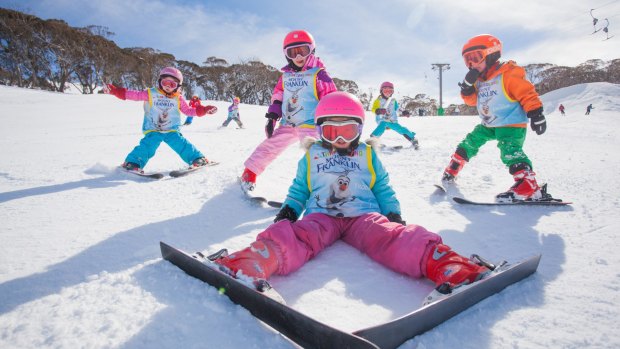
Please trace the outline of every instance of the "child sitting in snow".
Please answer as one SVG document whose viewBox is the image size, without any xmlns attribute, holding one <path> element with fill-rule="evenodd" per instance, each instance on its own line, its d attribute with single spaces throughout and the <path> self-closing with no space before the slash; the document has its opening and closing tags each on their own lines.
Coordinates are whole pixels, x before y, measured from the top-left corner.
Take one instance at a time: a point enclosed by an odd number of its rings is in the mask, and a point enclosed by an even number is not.
<svg viewBox="0 0 620 349">
<path fill-rule="evenodd" d="M 201 152 L 194 147 L 179 131 L 181 120 L 181 113 L 190 116 L 203 116 L 207 114 L 214 114 L 218 109 L 214 106 L 203 106 L 198 104 L 195 109 L 189 107 L 187 103 L 179 91 L 182 85 L 183 79 L 182 73 L 174 67 L 166 67 L 161 70 L 158 80 L 158 86 L 144 91 L 129 90 L 109 84 L 105 92 L 113 95 L 122 100 L 144 101 L 144 111 L 143 132 L 145 136 L 140 142 L 127 156 L 122 166 L 125 170 L 141 172 L 147 163 L 154 155 L 161 142 L 167 143 L 185 162 L 194 167 L 204 166 L 209 162 Z"/>
<path fill-rule="evenodd" d="M 441 236 L 416 225 L 406 225 L 400 214 L 400 205 L 390 184 L 388 175 L 372 146 L 359 141 L 365 117 L 364 107 L 356 97 L 346 92 L 334 92 L 322 98 L 316 109 L 315 120 L 322 141 L 306 138 L 307 151 L 305 157 L 299 161 L 297 173 L 281 211 L 277 215 L 274 223 L 258 235 L 256 241 L 243 250 L 214 260 L 225 270 L 235 277 L 245 276 L 253 279 L 256 284 L 274 274 L 285 275 L 293 272 L 334 242 L 340 239 L 360 250 L 376 261 L 397 272 L 416 278 L 427 277 L 438 285 L 453 287 L 461 284 L 474 282 L 488 273 L 489 269 L 461 256 L 442 243 Z M 305 209 L 305 217 L 297 219 Z"/>
</svg>

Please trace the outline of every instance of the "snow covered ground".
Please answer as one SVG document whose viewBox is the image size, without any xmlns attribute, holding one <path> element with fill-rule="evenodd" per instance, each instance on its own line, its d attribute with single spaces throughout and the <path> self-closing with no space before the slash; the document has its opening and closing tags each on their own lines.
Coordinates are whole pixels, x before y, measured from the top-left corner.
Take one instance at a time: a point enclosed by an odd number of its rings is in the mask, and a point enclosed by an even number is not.
<svg viewBox="0 0 620 349">
<path fill-rule="evenodd" d="M 226 117 L 227 102 L 214 102 L 221 110 L 214 116 L 199 118 L 182 132 L 211 159 L 222 164 L 183 178 L 152 181 L 131 178 L 115 169 L 141 138 L 142 103 L 119 100 L 109 95 L 73 95 L 0 87 L 0 122 L 4 125 L 0 144 L 0 348 L 290 348 L 294 346 L 206 284 L 192 278 L 159 257 L 159 240 L 191 252 L 243 248 L 271 222 L 277 210 L 253 206 L 244 199 L 235 180 L 252 150 L 263 139 L 264 107 L 242 104 L 240 112 L 247 129 L 216 129 Z M 476 116 L 408 118 L 401 122 L 417 132 L 422 148 L 382 154 L 407 220 L 441 234 L 445 242 L 463 254 L 477 253 L 493 260 L 518 260 L 537 253 L 544 254 L 537 274 L 489 298 L 434 329 L 405 343 L 401 348 L 620 348 L 618 321 L 620 314 L 619 193 L 617 184 L 620 165 L 620 85 L 594 83 L 569 87 L 543 95 L 549 130 L 540 137 L 529 130 L 525 150 L 532 159 L 540 182 L 549 182 L 549 193 L 575 203 L 569 207 L 509 207 L 493 208 L 460 206 L 435 193 L 434 187 L 458 142 L 479 122 Z M 341 329 L 351 331 L 387 321 L 417 308 L 425 294 L 433 288 L 429 281 L 408 279 L 383 268 L 344 243 L 337 243 L 289 277 L 274 277 L 271 282 L 294 308 Z M 465 167 L 459 180 L 459 191 L 469 199 L 490 199 L 513 183 L 494 143 L 490 143 Z M 257 190 L 276 200 L 284 198 L 302 151 L 293 145 L 260 176 Z M 145 170 L 166 171 L 183 167 L 182 161 L 164 144 Z M 389 145 L 406 144 L 404 139 L 388 130 L 382 139 Z M 364 133 L 365 137 L 375 128 L 374 118 L 370 118 Z M 583 116 L 588 103 L 596 107 L 590 116 Z M 567 115 L 562 117 L 556 107 L 564 103 Z"/>
</svg>

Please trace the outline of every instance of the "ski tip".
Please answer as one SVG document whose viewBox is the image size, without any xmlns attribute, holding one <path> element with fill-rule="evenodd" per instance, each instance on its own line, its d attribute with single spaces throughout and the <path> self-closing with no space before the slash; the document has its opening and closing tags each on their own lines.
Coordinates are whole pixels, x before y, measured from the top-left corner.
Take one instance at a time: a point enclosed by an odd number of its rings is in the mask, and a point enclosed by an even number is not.
<svg viewBox="0 0 620 349">
<path fill-rule="evenodd" d="M 436 189 L 436 191 L 443 193 L 447 193 L 447 192 L 446 188 L 442 185 L 438 184 L 434 184 L 434 185 Z"/>
</svg>

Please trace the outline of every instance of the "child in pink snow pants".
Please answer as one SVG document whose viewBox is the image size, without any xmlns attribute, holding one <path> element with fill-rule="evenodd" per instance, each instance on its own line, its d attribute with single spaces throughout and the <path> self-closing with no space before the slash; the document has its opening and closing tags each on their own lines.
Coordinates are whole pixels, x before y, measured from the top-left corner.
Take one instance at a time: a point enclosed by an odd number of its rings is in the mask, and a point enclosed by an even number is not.
<svg viewBox="0 0 620 349">
<path fill-rule="evenodd" d="M 447 283 L 450 288 L 476 281 L 487 273 L 489 269 L 461 256 L 442 243 L 440 236 L 416 225 L 407 225 L 401 218 L 400 205 L 389 182 L 389 176 L 371 145 L 359 141 L 365 116 L 363 106 L 355 96 L 345 92 L 333 92 L 322 99 L 316 108 L 315 119 L 321 140 L 311 139 L 303 141 L 307 148 L 306 155 L 298 162 L 298 171 L 281 210 L 277 215 L 274 223 L 258 235 L 256 241 L 243 250 L 215 260 L 224 270 L 237 277 L 244 275 L 253 279 L 256 284 L 274 274 L 286 275 L 295 271 L 337 240 L 341 239 L 386 267 L 414 278 L 427 277 L 439 286 Z M 306 216 L 297 220 L 303 211 Z"/>
<path fill-rule="evenodd" d="M 295 30 L 286 35 L 283 44 L 284 53 L 288 63 L 282 70 L 283 72 L 274 89 L 266 117 L 268 119 L 265 129 L 267 137 L 255 150 L 244 163 L 245 169 L 241 176 L 241 180 L 244 190 L 254 190 L 256 183 L 256 177 L 262 173 L 268 165 L 282 153 L 288 146 L 309 136 L 316 137 L 316 131 L 314 123 L 314 111 L 319 100 L 328 94 L 336 90 L 336 86 L 326 71 L 323 64 L 319 58 L 315 56 L 315 42 L 311 34 L 303 30 Z M 275 124 L 279 119 L 280 126 L 274 130 Z"/>
</svg>

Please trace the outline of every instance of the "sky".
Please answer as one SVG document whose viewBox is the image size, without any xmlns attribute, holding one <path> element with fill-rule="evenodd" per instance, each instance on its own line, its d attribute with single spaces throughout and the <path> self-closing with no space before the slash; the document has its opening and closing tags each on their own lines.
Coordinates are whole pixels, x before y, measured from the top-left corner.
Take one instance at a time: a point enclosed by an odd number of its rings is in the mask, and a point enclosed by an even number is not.
<svg viewBox="0 0 620 349">
<path fill-rule="evenodd" d="M 103 25 L 116 34 L 111 38 L 121 47 L 149 47 L 172 54 L 177 58 L 201 64 L 208 57 L 213 56 L 225 59 L 231 64 L 254 58 L 279 68 L 286 64 L 281 47 L 284 36 L 291 30 L 304 29 L 313 34 L 317 45 L 316 53 L 323 61 L 332 77 L 356 81 L 362 90 L 376 93 L 382 81 L 394 82 L 396 97 L 423 93 L 439 100 L 439 72 L 433 69 L 434 63 L 448 63 L 450 69 L 443 72 L 443 104 L 460 103 L 457 83 L 462 80 L 466 72 L 460 53 L 464 43 L 473 36 L 485 33 L 496 35 L 503 43 L 502 59 L 511 59 L 522 65 L 541 63 L 575 66 L 591 59 L 609 60 L 620 58 L 620 25 L 620 0 L 579 1 L 575 0 L 550 0 L 546 1 L 516 0 L 495 1 L 481 0 L 456 1 L 440 0 L 395 1 L 319 0 L 304 2 L 227 0 L 223 1 L 183 0 L 179 1 L 137 0 L 82 1 L 78 0 L 0 0 L 0 6 L 18 10 L 46 19 L 62 19 L 72 26 Z M 609 21 L 609 36 L 617 35 L 608 41 L 602 30 L 595 34 L 590 9 L 599 22 L 596 29 L 600 29 Z"/>
</svg>

